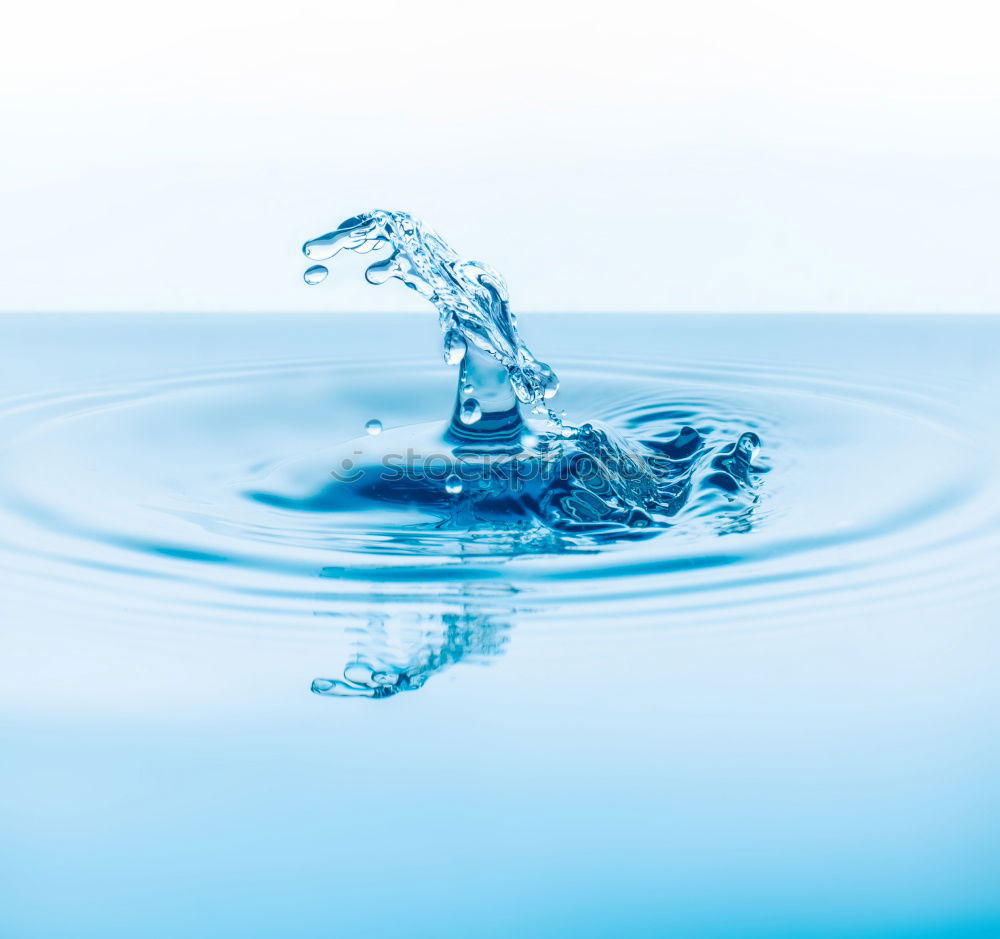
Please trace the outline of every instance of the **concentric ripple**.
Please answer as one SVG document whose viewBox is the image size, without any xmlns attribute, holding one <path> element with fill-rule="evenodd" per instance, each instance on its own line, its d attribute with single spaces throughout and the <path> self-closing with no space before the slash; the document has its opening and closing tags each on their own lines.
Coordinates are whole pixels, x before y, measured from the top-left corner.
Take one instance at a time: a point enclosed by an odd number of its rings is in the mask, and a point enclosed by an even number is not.
<svg viewBox="0 0 1000 939">
<path fill-rule="evenodd" d="M 564 366 L 565 405 L 631 435 L 647 428 L 693 426 L 711 440 L 750 428 L 767 440 L 771 474 L 752 506 L 753 525 L 715 527 L 713 510 L 646 539 L 597 545 L 533 544 L 530 554 L 511 553 L 501 534 L 473 530 L 462 537 L 392 514 L 288 510 L 250 497 L 290 465 L 319 466 L 376 417 L 386 429 L 417 425 L 437 413 L 449 396 L 448 377 L 418 362 L 286 361 L 170 376 L 132 384 L 7 400 L 0 411 L 3 563 L 30 585 L 60 581 L 138 617 L 282 624 L 309 628 L 319 614 L 369 629 L 373 616 L 388 628 L 452 637 L 434 653 L 455 660 L 455 635 L 482 613 L 491 624 L 528 618 L 617 629 L 639 625 L 734 624 L 748 610 L 800 617 L 828 602 L 892 603 L 925 591 L 941 599 L 976 590 L 980 541 L 995 531 L 998 495 L 976 434 L 919 389 L 864 387 L 831 375 L 719 364 L 577 360 Z M 478 632 L 465 645 L 484 648 Z"/>
</svg>

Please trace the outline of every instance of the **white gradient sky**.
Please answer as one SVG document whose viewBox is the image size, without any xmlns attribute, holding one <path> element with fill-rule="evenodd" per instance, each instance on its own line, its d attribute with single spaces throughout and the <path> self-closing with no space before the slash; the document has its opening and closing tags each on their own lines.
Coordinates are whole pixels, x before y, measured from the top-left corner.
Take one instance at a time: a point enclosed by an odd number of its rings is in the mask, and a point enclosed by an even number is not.
<svg viewBox="0 0 1000 939">
<path fill-rule="evenodd" d="M 606 3 L 326 2 L 179 0 L 168 4 L 57 1 L 9 8 L 0 41 L 0 310 L 304 311 L 419 308 L 419 302 L 396 284 L 371 289 L 362 280 L 363 259 L 344 259 L 321 288 L 303 286 L 300 242 L 371 206 L 406 209 L 428 220 L 461 252 L 491 263 L 507 275 L 515 308 L 525 310 L 806 311 L 999 311 L 998 238 L 1000 211 L 1000 7 L 994 2 L 727 0 Z"/>
</svg>

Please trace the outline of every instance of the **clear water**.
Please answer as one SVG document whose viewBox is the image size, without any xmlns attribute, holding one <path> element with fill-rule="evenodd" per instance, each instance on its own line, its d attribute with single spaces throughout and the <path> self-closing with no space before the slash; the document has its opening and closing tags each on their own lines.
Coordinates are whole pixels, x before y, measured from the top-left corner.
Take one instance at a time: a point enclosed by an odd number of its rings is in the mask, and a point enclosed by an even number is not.
<svg viewBox="0 0 1000 939">
<path fill-rule="evenodd" d="M 734 437 L 708 411 L 678 407 L 658 389 L 616 411 L 612 420 L 572 423 L 558 406 L 559 379 L 551 366 L 535 357 L 519 332 L 503 277 L 489 265 L 463 258 L 434 231 L 408 214 L 378 210 L 347 219 L 335 230 L 305 243 L 306 257 L 327 261 L 345 249 L 361 254 L 389 250 L 387 257 L 368 266 L 365 277 L 375 285 L 395 279 L 424 296 L 438 310 L 445 363 L 460 366 L 451 421 L 404 424 L 382 436 L 383 424 L 375 418 L 364 425 L 370 434 L 376 426 L 380 441 L 349 441 L 317 456 L 287 462 L 248 496 L 272 508 L 323 516 L 327 534 L 350 525 L 354 539 L 377 532 L 387 540 L 378 547 L 399 555 L 447 554 L 465 558 L 470 552 L 488 558 L 593 551 L 616 541 L 646 539 L 669 528 L 676 535 L 702 530 L 749 531 L 759 502 L 758 483 L 767 467 L 759 462 L 760 436 L 750 429 Z M 372 665 L 379 680 L 364 687 L 375 696 L 414 688 L 411 675 Z M 323 682 L 313 689 L 337 694 L 356 690 L 356 682 Z M 318 277 L 316 264 L 305 272 L 305 282 L 315 285 L 327 276 Z M 403 519 L 384 520 L 385 508 L 396 506 Z"/>
<path fill-rule="evenodd" d="M 991 936 L 1000 933 L 999 694 L 996 684 L 1000 541 L 1000 322 L 998 318 L 525 316 L 520 331 L 559 369 L 559 395 L 542 399 L 566 425 L 604 427 L 615 446 L 677 441 L 684 426 L 697 432 L 691 484 L 674 515 L 614 518 L 525 513 L 515 525 L 448 465 L 408 504 L 354 492 L 331 474 L 340 459 L 365 472 L 404 438 L 435 441 L 452 426 L 471 383 L 441 362 L 441 333 L 431 317 L 8 317 L 0 321 L 0 612 L 3 622 L 0 935 L 18 937 L 363 935 L 377 931 L 419 936 Z M 727 490 L 706 480 L 744 433 L 764 441 L 752 477 Z"/>
</svg>

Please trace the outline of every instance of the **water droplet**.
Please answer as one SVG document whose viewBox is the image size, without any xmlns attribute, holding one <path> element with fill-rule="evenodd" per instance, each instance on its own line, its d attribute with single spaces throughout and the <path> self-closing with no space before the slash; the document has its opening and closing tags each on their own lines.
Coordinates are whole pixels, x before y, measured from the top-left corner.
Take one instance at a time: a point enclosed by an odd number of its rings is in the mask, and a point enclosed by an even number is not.
<svg viewBox="0 0 1000 939">
<path fill-rule="evenodd" d="M 347 219 L 335 230 L 305 243 L 302 250 L 307 257 L 318 261 L 328 260 L 345 248 L 353 250 L 366 243 L 370 236 L 377 237 L 374 233 L 376 223 L 372 216 L 365 214 Z"/>
<path fill-rule="evenodd" d="M 452 365 L 456 365 L 460 363 L 465 356 L 467 349 L 466 341 L 460 331 L 452 329 L 447 332 L 444 339 L 444 359 L 447 364 Z"/>
<path fill-rule="evenodd" d="M 382 432 L 383 426 L 380 420 L 376 419 L 370 419 L 365 425 L 365 429 L 368 434 L 372 436 L 377 436 Z"/>
<path fill-rule="evenodd" d="M 463 486 L 462 478 L 452 472 L 445 480 L 445 489 L 449 494 L 456 495 L 462 492 Z"/>
<path fill-rule="evenodd" d="M 531 403 L 533 399 L 532 391 L 528 384 L 522 371 L 517 369 L 510 372 L 509 379 L 511 385 L 516 395 L 521 402 L 527 404 Z"/>
<path fill-rule="evenodd" d="M 373 285 L 380 285 L 386 282 L 393 277 L 399 277 L 402 272 L 398 254 L 395 252 L 384 260 L 374 263 L 367 268 L 365 273 L 365 277 L 368 282 Z"/>
<path fill-rule="evenodd" d="M 550 366 L 545 363 L 539 363 L 538 367 L 543 396 L 546 399 L 550 399 L 556 395 L 559 389 L 559 381 L 557 376 Z"/>
<path fill-rule="evenodd" d="M 482 418 L 482 411 L 478 401 L 474 398 L 468 398 L 462 405 L 460 409 L 459 416 L 462 422 L 469 425 L 476 423 Z"/>
<path fill-rule="evenodd" d="M 467 383 L 463 386 L 462 390 L 464 394 L 471 395 L 475 389 L 473 383 Z"/>
<path fill-rule="evenodd" d="M 306 284 L 313 285 L 319 284 L 325 280 L 328 274 L 328 268 L 323 265 L 315 265 L 308 268 L 304 273 L 303 278 Z"/>
</svg>

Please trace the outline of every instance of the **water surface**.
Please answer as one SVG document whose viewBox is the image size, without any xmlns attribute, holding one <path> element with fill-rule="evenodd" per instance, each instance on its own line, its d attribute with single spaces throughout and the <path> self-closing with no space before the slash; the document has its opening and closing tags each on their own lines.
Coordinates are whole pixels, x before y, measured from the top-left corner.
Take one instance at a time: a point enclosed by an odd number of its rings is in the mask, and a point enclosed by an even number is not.
<svg viewBox="0 0 1000 939">
<path fill-rule="evenodd" d="M 2 928 L 10 936 L 261 935 L 398 930 L 413 935 L 733 936 L 990 935 L 999 928 L 996 729 L 999 321 L 960 318 L 524 316 L 521 332 L 558 364 L 560 407 L 627 440 L 661 440 L 682 450 L 691 427 L 710 462 L 747 431 L 763 440 L 753 488 L 694 487 L 656 530 L 567 531 L 555 526 L 502 527 L 442 484 L 433 505 L 349 505 L 325 487 L 335 460 L 385 453 L 396 432 L 445 420 L 456 405 L 454 373 L 441 364 L 438 325 L 418 317 L 8 317 L 0 322 L 0 562 L 4 627 Z"/>
</svg>

